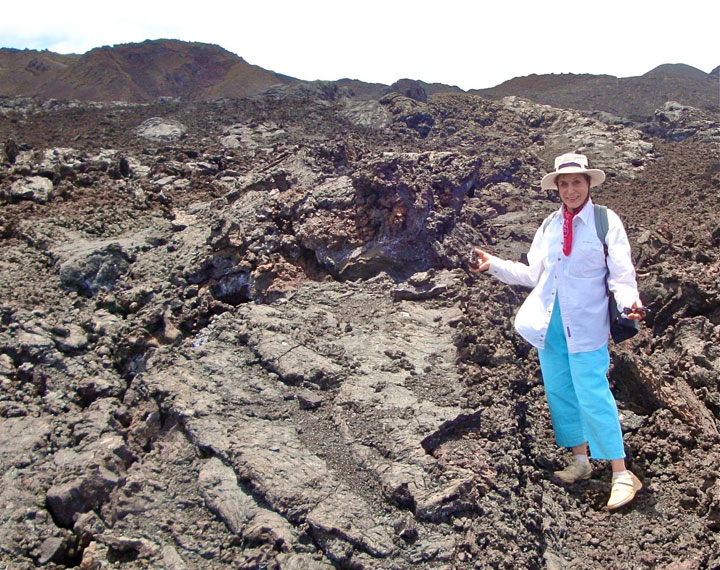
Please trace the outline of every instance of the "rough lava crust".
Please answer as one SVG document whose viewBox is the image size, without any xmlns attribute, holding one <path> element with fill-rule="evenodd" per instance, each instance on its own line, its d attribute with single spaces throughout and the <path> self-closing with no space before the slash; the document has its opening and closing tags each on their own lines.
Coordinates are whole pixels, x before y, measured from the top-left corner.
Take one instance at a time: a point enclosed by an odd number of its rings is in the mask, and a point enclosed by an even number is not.
<svg viewBox="0 0 720 570">
<path fill-rule="evenodd" d="M 192 104 L 169 100 L 139 105 L 0 98 L 0 281 L 0 566 L 9 568 L 400 569 L 526 568 L 701 569 L 720 567 L 720 497 L 718 417 L 720 410 L 720 155 L 718 118 L 696 109 L 669 104 L 641 129 L 612 118 L 544 106 L 510 96 L 496 102 L 465 94 L 440 94 L 423 101 L 392 92 L 377 100 L 356 101 L 341 87 L 318 84 L 280 87 L 251 98 Z M 652 311 L 641 335 L 612 349 L 611 385 L 618 400 L 630 464 L 646 486 L 631 505 L 612 515 L 603 509 L 611 473 L 599 467 L 590 480 L 564 488 L 549 477 L 567 458 L 554 444 L 535 353 L 512 330 L 512 317 L 526 292 L 466 272 L 471 244 L 520 260 L 542 218 L 558 206 L 558 198 L 538 188 L 556 153 L 583 150 L 611 176 L 592 197 L 619 212 L 630 235 L 643 299 Z"/>
</svg>

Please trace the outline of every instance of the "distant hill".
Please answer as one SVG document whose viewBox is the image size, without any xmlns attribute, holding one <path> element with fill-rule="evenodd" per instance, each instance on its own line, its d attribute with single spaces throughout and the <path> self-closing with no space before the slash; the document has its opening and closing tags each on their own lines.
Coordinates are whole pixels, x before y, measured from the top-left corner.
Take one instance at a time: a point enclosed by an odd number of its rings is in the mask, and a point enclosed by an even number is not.
<svg viewBox="0 0 720 570">
<path fill-rule="evenodd" d="M 47 51 L 23 50 L 0 48 L 0 95 L 11 96 L 23 96 L 40 95 L 40 88 L 45 82 L 50 81 L 75 63 L 81 57 L 76 55 L 62 55 Z"/>
<path fill-rule="evenodd" d="M 469 92 L 495 100 L 508 95 L 519 96 L 556 107 L 593 111 L 602 111 L 639 121 L 645 120 L 667 101 L 675 101 L 698 108 L 714 110 L 718 108 L 718 77 L 684 64 L 664 64 L 639 77 L 622 78 L 606 75 L 572 74 L 533 75 L 511 79 L 493 88 L 474 90 Z"/>
<path fill-rule="evenodd" d="M 421 80 L 401 79 L 389 86 L 381 83 L 368 83 L 353 79 L 344 78 L 333 82 L 341 87 L 347 88 L 354 97 L 361 100 L 377 99 L 390 92 L 397 92 L 412 98 L 423 100 L 436 94 L 449 92 L 462 93 L 464 91 L 458 87 L 439 83 L 427 83 Z"/>
<path fill-rule="evenodd" d="M 91 101 L 125 100 L 131 102 L 147 102 L 162 97 L 177 97 L 192 101 L 204 101 L 227 97 L 243 97 L 258 94 L 271 87 L 298 83 L 302 81 L 248 63 L 242 58 L 216 45 L 161 39 L 136 43 L 99 47 L 81 55 L 61 55 L 46 51 L 23 50 L 0 48 L 0 96 L 24 96 Z M 492 88 L 473 90 L 469 93 L 492 99 L 515 95 L 555 107 L 607 112 L 637 121 L 644 121 L 668 100 L 703 109 L 718 110 L 719 68 L 707 73 L 684 64 L 663 64 L 639 77 L 622 78 L 606 75 L 570 74 L 531 75 L 512 79 Z M 390 92 L 397 92 L 421 100 L 442 92 L 463 92 L 458 87 L 402 78 L 390 86 L 345 78 L 330 83 L 344 87 L 358 99 L 377 99 Z"/>
<path fill-rule="evenodd" d="M 377 83 L 369 83 L 354 79 L 344 78 L 333 82 L 342 87 L 347 88 L 350 93 L 356 98 L 362 100 L 367 100 L 378 99 L 384 95 L 388 89 L 388 85 Z"/>
<path fill-rule="evenodd" d="M 144 42 L 97 48 L 82 55 L 64 56 L 43 51 L 0 49 L 0 95 L 13 96 L 21 95 L 98 101 L 119 100 L 134 102 L 145 102 L 163 96 L 184 98 L 190 100 L 206 100 L 229 96 L 241 97 L 258 93 L 273 85 L 290 83 L 295 80 L 249 64 L 240 57 L 214 45 L 173 40 L 149 40 Z"/>
</svg>

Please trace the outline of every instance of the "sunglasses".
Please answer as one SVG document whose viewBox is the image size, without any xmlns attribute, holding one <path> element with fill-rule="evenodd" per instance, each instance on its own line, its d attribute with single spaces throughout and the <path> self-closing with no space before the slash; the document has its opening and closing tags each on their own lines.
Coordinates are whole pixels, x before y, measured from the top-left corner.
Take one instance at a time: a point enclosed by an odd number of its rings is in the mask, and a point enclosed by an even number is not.
<svg viewBox="0 0 720 570">
<path fill-rule="evenodd" d="M 631 308 L 624 308 L 622 312 L 624 315 L 628 315 L 632 313 L 640 313 L 644 319 L 644 317 L 648 315 L 647 314 L 651 312 L 647 307 L 643 306 L 635 309 Z"/>
</svg>

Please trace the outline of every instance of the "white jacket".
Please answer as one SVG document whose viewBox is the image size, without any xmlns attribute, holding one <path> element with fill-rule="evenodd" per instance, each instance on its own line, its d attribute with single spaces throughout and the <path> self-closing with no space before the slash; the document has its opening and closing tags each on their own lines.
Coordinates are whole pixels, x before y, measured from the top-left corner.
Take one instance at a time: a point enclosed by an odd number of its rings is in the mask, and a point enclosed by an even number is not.
<svg viewBox="0 0 720 570">
<path fill-rule="evenodd" d="M 528 264 L 491 257 L 489 273 L 507 284 L 534 287 L 515 317 L 515 327 L 519 334 L 535 347 L 543 349 L 556 294 L 559 302 L 569 353 L 587 352 L 598 349 L 608 342 L 609 330 L 608 300 L 605 283 L 606 267 L 603 246 L 597 235 L 592 201 L 590 200 L 573 219 L 573 243 L 570 255 L 566 257 L 562 251 L 562 212 L 554 216 L 544 229 L 540 227 L 536 232 L 528 254 Z M 608 231 L 606 241 L 608 248 L 607 266 L 609 270 L 608 286 L 614 294 L 619 309 L 632 306 L 639 298 L 629 243 L 621 219 L 608 208 Z"/>
</svg>

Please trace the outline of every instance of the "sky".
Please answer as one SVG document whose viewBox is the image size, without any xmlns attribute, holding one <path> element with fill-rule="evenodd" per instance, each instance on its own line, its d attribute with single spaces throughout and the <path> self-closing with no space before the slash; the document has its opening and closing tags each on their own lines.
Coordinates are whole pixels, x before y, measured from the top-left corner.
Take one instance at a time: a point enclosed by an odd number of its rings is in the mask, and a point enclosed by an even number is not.
<svg viewBox="0 0 720 570">
<path fill-rule="evenodd" d="M 202 1 L 126 0 L 122 2 L 42 0 L 5 3 L 0 20 L 0 47 L 82 54 L 97 47 L 165 38 L 216 44 L 260 67 L 304 80 L 331 80 L 347 78 L 390 85 L 402 77 L 455 85 L 465 90 L 491 87 L 518 76 L 555 73 L 589 73 L 628 77 L 641 75 L 664 63 L 685 63 L 708 73 L 720 64 L 720 1 L 692 0 L 670 3 L 642 0 L 568 2 L 512 0 L 381 0 L 268 0 Z"/>
</svg>

